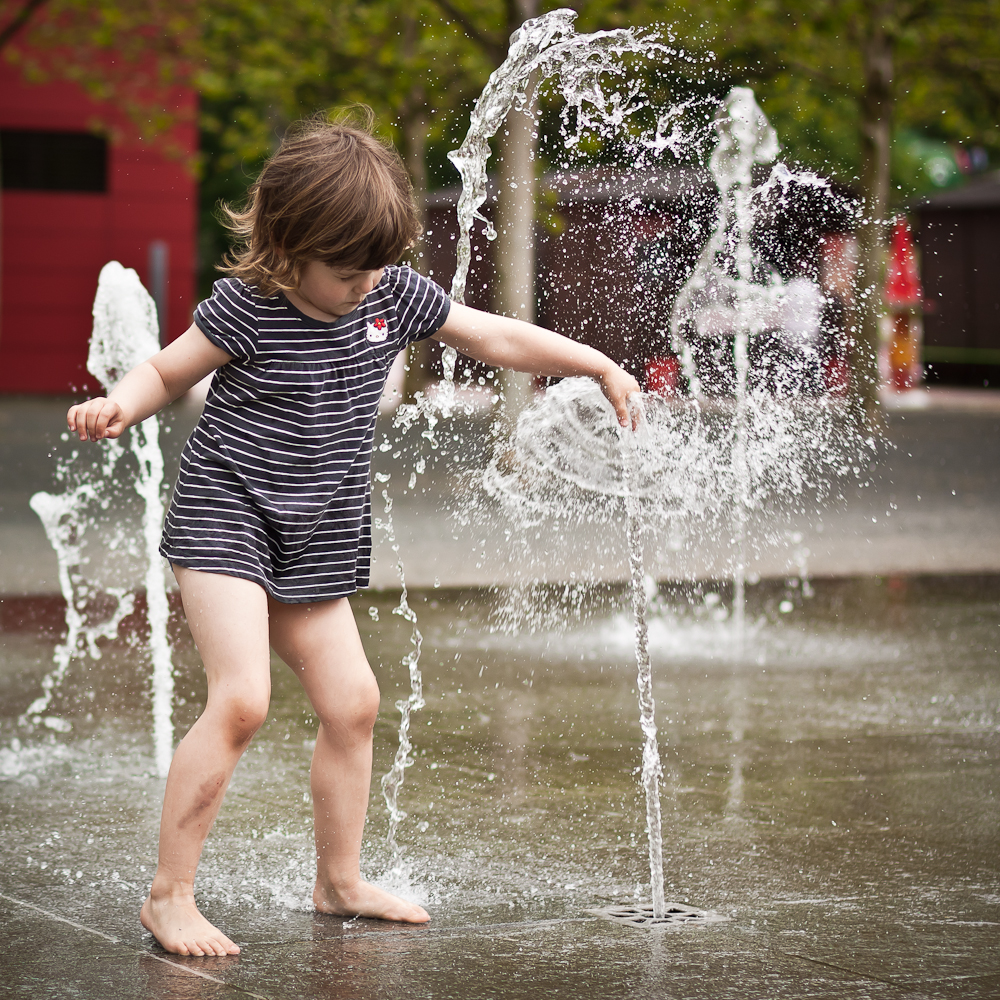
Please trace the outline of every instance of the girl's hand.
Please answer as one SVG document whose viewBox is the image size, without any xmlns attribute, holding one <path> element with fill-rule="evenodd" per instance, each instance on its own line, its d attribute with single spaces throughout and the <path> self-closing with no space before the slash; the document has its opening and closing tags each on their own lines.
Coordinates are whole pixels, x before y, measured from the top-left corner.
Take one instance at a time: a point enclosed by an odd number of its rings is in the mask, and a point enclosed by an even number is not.
<svg viewBox="0 0 1000 1000">
<path fill-rule="evenodd" d="M 126 427 L 124 415 L 118 403 L 104 397 L 97 397 L 70 408 L 67 415 L 67 422 L 70 432 L 77 434 L 80 440 L 97 441 L 104 438 L 118 438 Z"/>
<path fill-rule="evenodd" d="M 640 386 L 636 379 L 618 365 L 610 362 L 608 367 L 597 377 L 603 392 L 614 408 L 620 425 L 634 430 L 638 427 L 641 411 L 641 406 L 629 406 L 629 397 L 634 395 L 638 398 L 641 391 Z"/>
</svg>

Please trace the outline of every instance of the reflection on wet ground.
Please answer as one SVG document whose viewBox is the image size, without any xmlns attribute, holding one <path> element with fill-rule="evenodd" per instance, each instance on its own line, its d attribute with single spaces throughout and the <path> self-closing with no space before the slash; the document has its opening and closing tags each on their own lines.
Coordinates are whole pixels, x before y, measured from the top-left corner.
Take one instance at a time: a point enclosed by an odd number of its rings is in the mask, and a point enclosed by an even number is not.
<svg viewBox="0 0 1000 1000">
<path fill-rule="evenodd" d="M 427 905 L 434 922 L 422 929 L 321 917 L 308 910 L 312 867 L 307 771 L 315 724 L 292 674 L 275 660 L 272 714 L 239 767 L 202 864 L 199 892 L 206 912 L 244 946 L 238 959 L 177 959 L 158 950 L 135 919 L 154 864 L 161 781 L 154 777 L 141 608 L 97 660 L 76 661 L 54 702 L 55 727 L 29 732 L 17 719 L 37 694 L 61 628 L 62 608 L 54 598 L 9 598 L 0 603 L 0 809 L 3 815 L 0 979 L 15 996 L 352 998 L 401 997 L 994 997 L 1000 995 L 1000 674 L 998 668 L 1000 577 L 820 580 L 811 599 L 775 583 L 751 588 L 753 634 L 747 663 L 732 663 L 726 628 L 711 587 L 660 594 L 650 626 L 663 763 L 667 898 L 723 913 L 731 920 L 704 928 L 653 931 L 615 925 L 586 911 L 648 898 L 631 626 L 612 588 L 571 629 L 510 636 L 496 629 L 502 593 L 425 591 L 410 597 L 426 637 L 423 666 L 427 707 L 414 717 L 415 760 L 403 788 L 402 860 L 395 864 L 384 848 L 386 817 L 375 777 L 364 860 L 367 875 Z M 407 624 L 391 613 L 396 596 L 368 592 L 355 606 L 384 695 L 376 737 L 377 775 L 388 768 L 395 749 L 396 699 L 406 694 Z M 174 616 L 178 731 L 191 724 L 205 696 L 200 667 L 182 621 Z"/>
</svg>

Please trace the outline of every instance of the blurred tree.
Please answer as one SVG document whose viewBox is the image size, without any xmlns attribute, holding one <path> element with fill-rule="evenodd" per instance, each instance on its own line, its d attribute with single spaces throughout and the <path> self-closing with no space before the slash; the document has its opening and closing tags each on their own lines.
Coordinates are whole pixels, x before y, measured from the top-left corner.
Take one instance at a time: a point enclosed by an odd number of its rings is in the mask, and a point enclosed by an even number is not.
<svg viewBox="0 0 1000 1000">
<path fill-rule="evenodd" d="M 203 243 L 204 289 L 214 264 L 225 250 L 227 235 L 213 220 L 218 200 L 239 200 L 291 121 L 361 103 L 374 108 L 381 132 L 396 143 L 410 170 L 419 204 L 428 183 L 427 143 L 453 144 L 453 120 L 477 80 L 488 73 L 481 56 L 428 0 L 416 0 L 404 10 L 390 0 L 338 5 L 321 0 L 289 0 L 282 4 L 237 0 L 202 0 L 211 16 L 206 18 L 202 39 L 202 62 L 196 81 L 202 101 Z"/>
<path fill-rule="evenodd" d="M 371 105 L 409 164 L 416 188 L 447 182 L 452 175 L 442 154 L 460 141 L 469 105 L 506 54 L 508 36 L 525 18 L 560 5 L 539 0 L 413 0 L 403 9 L 393 0 L 368 0 L 335 4 L 324 0 L 40 0 L 0 0 L 0 48 L 30 79 L 58 76 L 77 80 L 96 96 L 113 102 L 145 136 L 166 133 L 172 114 L 155 95 L 174 82 L 194 83 L 201 97 L 203 246 L 206 279 L 225 244 L 213 214 L 219 197 L 238 200 L 290 120 L 360 101 Z M 863 286 L 879 286 L 885 221 L 891 207 L 912 193 L 902 182 L 915 176 L 912 166 L 893 172 L 893 135 L 904 134 L 911 150 L 918 138 L 974 144 L 1000 158 L 1000 0 L 699 0 L 579 0 L 579 31 L 664 22 L 687 50 L 714 62 L 693 81 L 720 96 L 734 83 L 754 85 L 791 158 L 863 189 L 869 222 L 861 228 Z M 860 326 L 857 389 L 874 413 L 878 297 L 869 295 Z"/>
<path fill-rule="evenodd" d="M 129 128 L 146 140 L 160 139 L 169 149 L 168 129 L 177 122 L 178 109 L 171 97 L 171 88 L 191 82 L 197 64 L 199 41 L 197 0 L 140 0 L 130 3 L 119 0 L 0 0 L 0 49 L 5 62 L 18 68 L 28 81 L 71 80 L 82 86 L 92 98 L 108 106 L 108 114 L 95 122 L 95 126 L 113 135 Z"/>
</svg>

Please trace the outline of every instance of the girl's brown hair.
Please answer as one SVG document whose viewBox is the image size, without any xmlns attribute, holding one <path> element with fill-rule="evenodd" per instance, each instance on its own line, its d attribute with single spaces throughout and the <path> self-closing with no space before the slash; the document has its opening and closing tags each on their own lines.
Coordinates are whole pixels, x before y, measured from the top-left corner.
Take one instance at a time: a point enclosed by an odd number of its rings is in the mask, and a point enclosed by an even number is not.
<svg viewBox="0 0 1000 1000">
<path fill-rule="evenodd" d="M 223 220 L 240 243 L 218 268 L 256 287 L 263 296 L 298 288 L 302 266 L 312 259 L 347 270 L 375 270 L 396 261 L 421 233 L 407 172 L 395 150 L 372 134 L 373 115 L 367 108 L 361 124 L 315 118 L 292 126 L 251 187 L 243 211 L 222 205 Z"/>
</svg>

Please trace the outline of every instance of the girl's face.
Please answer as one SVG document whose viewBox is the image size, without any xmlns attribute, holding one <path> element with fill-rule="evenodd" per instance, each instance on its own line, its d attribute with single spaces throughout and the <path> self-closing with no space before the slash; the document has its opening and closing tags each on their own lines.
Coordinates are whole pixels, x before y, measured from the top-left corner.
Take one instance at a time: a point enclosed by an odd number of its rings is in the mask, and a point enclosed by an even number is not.
<svg viewBox="0 0 1000 1000">
<path fill-rule="evenodd" d="M 359 271 L 339 268 L 319 261 L 311 261 L 302 268 L 298 290 L 286 293 L 293 304 L 308 316 L 325 321 L 332 321 L 353 311 L 376 286 L 382 278 L 384 269 Z"/>
</svg>

